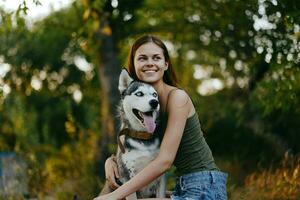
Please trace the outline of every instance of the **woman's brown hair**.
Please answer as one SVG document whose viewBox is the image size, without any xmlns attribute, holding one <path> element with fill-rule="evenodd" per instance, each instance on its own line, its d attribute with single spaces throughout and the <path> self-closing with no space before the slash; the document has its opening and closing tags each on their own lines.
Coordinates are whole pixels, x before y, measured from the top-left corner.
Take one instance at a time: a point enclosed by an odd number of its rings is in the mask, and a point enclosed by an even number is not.
<svg viewBox="0 0 300 200">
<path fill-rule="evenodd" d="M 128 61 L 128 67 L 129 73 L 133 79 L 138 80 L 139 80 L 136 74 L 134 64 L 134 57 L 136 52 L 139 47 L 146 43 L 153 42 L 163 50 L 163 55 L 164 53 L 165 60 L 168 64 L 168 69 L 164 72 L 163 79 L 164 82 L 172 86 L 177 86 L 177 78 L 172 65 L 167 48 L 166 47 L 162 41 L 158 38 L 152 35 L 144 35 L 136 40 L 132 46 L 129 56 Z"/>
</svg>

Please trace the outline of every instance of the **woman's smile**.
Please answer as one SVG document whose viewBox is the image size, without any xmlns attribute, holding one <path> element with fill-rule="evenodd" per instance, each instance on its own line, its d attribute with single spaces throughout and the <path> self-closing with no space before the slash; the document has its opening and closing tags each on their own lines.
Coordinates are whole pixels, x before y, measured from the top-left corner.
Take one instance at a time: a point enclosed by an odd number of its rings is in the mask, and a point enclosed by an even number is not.
<svg viewBox="0 0 300 200">
<path fill-rule="evenodd" d="M 145 73 L 151 73 L 149 74 L 157 72 L 159 70 L 151 69 L 144 69 L 146 70 L 141 70 Z"/>
</svg>

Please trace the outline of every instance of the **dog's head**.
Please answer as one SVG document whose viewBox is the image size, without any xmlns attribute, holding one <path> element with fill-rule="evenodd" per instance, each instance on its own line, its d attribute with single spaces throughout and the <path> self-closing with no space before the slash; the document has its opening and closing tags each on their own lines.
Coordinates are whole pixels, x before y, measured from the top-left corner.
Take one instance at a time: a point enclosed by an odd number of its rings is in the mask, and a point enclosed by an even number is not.
<svg viewBox="0 0 300 200">
<path fill-rule="evenodd" d="M 122 98 L 121 103 L 121 114 L 123 118 L 127 121 L 128 125 L 132 129 L 136 131 L 144 131 L 149 133 L 153 133 L 156 127 L 156 121 L 158 117 L 160 107 L 158 99 L 158 95 L 154 88 L 150 85 L 145 83 L 133 80 L 128 73 L 127 70 L 123 69 L 120 75 L 119 80 L 119 89 Z"/>
</svg>

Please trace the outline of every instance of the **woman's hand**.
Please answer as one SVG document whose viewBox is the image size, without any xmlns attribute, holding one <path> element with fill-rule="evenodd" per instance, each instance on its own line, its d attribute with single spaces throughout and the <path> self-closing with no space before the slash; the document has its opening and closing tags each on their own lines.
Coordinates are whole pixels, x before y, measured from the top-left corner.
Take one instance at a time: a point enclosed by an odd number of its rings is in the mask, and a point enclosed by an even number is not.
<svg viewBox="0 0 300 200">
<path fill-rule="evenodd" d="M 116 161 L 114 155 L 113 155 L 107 159 L 105 163 L 105 174 L 106 180 L 111 188 L 114 190 L 121 186 L 116 183 L 116 178 L 119 178 L 119 174 Z"/>
</svg>

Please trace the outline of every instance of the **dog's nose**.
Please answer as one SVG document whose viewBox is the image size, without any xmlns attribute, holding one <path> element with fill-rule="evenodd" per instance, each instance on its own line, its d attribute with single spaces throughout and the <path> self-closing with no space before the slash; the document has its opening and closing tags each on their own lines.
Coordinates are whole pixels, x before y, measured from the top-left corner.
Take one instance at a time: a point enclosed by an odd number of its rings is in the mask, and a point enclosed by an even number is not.
<svg viewBox="0 0 300 200">
<path fill-rule="evenodd" d="M 157 100 L 153 99 L 152 100 L 151 99 L 149 103 L 151 107 L 151 108 L 156 109 L 157 107 L 159 102 Z"/>
</svg>

